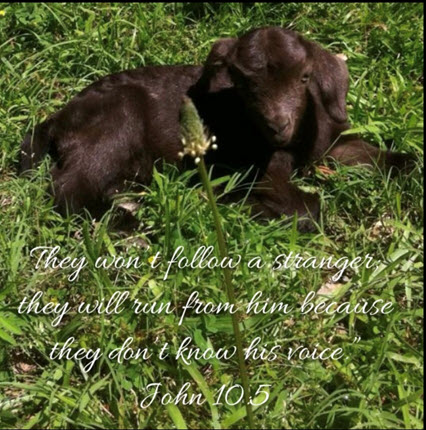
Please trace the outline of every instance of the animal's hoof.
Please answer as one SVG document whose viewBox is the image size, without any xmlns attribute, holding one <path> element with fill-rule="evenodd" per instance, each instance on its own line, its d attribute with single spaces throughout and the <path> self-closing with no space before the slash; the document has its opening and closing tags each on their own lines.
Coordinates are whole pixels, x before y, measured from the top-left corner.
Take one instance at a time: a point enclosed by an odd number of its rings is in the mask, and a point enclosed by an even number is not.
<svg viewBox="0 0 426 430">
<path fill-rule="evenodd" d="M 386 169 L 394 169 L 395 173 L 399 171 L 401 172 L 408 173 L 412 171 L 416 166 L 417 162 L 417 158 L 410 154 L 392 152 L 388 154 L 386 162 Z"/>
<path fill-rule="evenodd" d="M 320 210 L 321 208 L 319 196 L 315 194 L 305 194 L 306 213 L 299 215 L 298 226 L 298 230 L 303 233 L 314 232 L 318 230 L 317 223 L 320 217 Z"/>
</svg>

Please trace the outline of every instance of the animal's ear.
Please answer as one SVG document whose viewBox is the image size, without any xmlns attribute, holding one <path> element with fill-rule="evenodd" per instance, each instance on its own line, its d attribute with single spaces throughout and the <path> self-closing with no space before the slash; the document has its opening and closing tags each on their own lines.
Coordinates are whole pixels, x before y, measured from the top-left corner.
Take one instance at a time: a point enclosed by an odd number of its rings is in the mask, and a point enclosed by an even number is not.
<svg viewBox="0 0 426 430">
<path fill-rule="evenodd" d="M 230 59 L 233 53 L 237 39 L 235 38 L 224 38 L 215 42 L 209 54 L 205 63 L 203 77 L 208 87 L 208 92 L 217 92 L 227 88 L 231 88 L 233 84 L 229 71 Z"/>
<path fill-rule="evenodd" d="M 344 122 L 347 120 L 346 103 L 346 98 L 348 87 L 349 76 L 345 60 L 340 56 L 333 55 L 312 42 L 311 44 L 311 51 L 313 59 L 313 75 L 311 81 L 311 86 L 318 86 L 312 91 L 314 95 L 319 92 L 319 96 L 325 109 L 332 119 L 338 122 Z"/>
</svg>

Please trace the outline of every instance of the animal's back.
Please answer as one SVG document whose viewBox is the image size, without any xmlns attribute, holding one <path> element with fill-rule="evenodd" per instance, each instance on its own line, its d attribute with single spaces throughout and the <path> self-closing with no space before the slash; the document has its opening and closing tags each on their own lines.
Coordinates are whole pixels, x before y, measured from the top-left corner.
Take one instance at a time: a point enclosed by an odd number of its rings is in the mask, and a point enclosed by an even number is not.
<svg viewBox="0 0 426 430">
<path fill-rule="evenodd" d="M 197 66 L 153 66 L 112 74 L 90 85 L 79 93 L 62 109 L 54 114 L 28 134 L 21 146 L 21 172 L 35 167 L 48 152 L 56 163 L 52 170 L 55 201 L 60 211 L 64 213 L 67 207 L 74 213 L 86 208 L 95 214 L 103 212 L 106 208 L 111 194 L 121 191 L 125 181 L 149 183 L 152 171 L 152 163 L 158 158 L 174 161 L 179 151 L 179 109 L 183 94 L 197 81 L 202 68 Z"/>
</svg>

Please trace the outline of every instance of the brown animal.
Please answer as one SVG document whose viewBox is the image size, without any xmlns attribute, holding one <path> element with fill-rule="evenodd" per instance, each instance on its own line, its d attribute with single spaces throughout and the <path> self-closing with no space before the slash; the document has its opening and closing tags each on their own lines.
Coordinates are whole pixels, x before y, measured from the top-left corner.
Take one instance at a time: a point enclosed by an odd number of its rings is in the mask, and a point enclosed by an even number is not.
<svg viewBox="0 0 426 430">
<path fill-rule="evenodd" d="M 53 115 L 27 135 L 21 147 L 21 170 L 25 171 L 36 166 L 45 154 L 50 153 L 55 163 L 52 169 L 54 199 L 60 212 L 78 212 L 85 208 L 98 217 L 110 206 L 113 194 L 124 191 L 126 183 L 150 184 L 154 162 L 160 159 L 186 167 L 187 163 L 179 161 L 178 154 L 182 149 L 179 128 L 179 112 L 184 94 L 190 96 L 211 133 L 217 137 L 218 150 L 207 155 L 207 162 L 215 165 L 216 174 L 254 167 L 259 181 L 249 199 L 255 211 L 266 218 L 297 214 L 301 217 L 300 228 L 307 229 L 318 216 L 320 207 L 318 196 L 304 192 L 289 182 L 293 170 L 327 155 L 345 164 L 362 164 L 401 168 L 407 167 L 413 158 L 409 155 L 382 151 L 352 135 L 340 136 L 349 127 L 346 111 L 346 96 L 348 88 L 348 71 L 344 61 L 294 32 L 277 27 L 268 27 L 254 30 L 240 37 L 219 40 L 213 46 L 204 66 L 172 66 L 144 67 L 111 75 L 92 84 L 75 97 L 61 110 Z"/>
</svg>

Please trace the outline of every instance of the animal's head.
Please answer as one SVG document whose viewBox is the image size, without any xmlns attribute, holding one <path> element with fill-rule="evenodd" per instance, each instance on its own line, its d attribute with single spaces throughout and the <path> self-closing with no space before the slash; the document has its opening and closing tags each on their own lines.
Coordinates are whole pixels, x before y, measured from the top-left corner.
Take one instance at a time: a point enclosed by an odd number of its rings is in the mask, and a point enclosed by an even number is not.
<svg viewBox="0 0 426 430">
<path fill-rule="evenodd" d="M 346 122 L 346 97 L 348 86 L 348 74 L 345 62 L 337 56 L 331 54 L 314 43 L 307 41 L 295 32 L 277 27 L 269 27 L 254 30 L 238 38 L 221 39 L 214 44 L 205 64 L 204 75 L 210 93 L 234 88 L 245 101 L 249 110 L 260 125 L 270 142 L 277 146 L 285 146 L 290 143 L 299 125 L 307 106 L 308 100 L 313 100 L 320 108 L 324 109 L 332 120 L 338 122 Z"/>
</svg>

